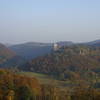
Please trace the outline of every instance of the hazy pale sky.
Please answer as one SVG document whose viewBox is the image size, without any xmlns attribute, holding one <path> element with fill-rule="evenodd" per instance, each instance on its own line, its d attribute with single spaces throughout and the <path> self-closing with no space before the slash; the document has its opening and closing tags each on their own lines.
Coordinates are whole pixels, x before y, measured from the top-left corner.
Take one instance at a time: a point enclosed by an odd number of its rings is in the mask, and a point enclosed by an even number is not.
<svg viewBox="0 0 100 100">
<path fill-rule="evenodd" d="M 97 39 L 100 39 L 100 0 L 0 0 L 0 42 L 7 43 L 18 43 L 31 41 L 45 42 L 65 41 L 72 41 L 76 42 L 89 41 Z"/>
</svg>

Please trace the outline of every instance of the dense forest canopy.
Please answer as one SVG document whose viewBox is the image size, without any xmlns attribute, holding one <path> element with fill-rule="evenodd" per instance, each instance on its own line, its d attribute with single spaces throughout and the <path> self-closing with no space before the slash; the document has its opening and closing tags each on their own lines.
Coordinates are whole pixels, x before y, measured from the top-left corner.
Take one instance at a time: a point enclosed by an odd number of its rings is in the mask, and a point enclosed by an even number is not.
<svg viewBox="0 0 100 100">
<path fill-rule="evenodd" d="M 99 100 L 100 98 L 100 91 L 98 89 L 92 88 L 86 88 L 86 86 L 82 85 L 78 87 L 73 88 L 73 91 L 70 91 L 70 89 L 64 88 L 64 90 L 53 85 L 53 82 L 50 86 L 50 84 L 46 85 L 48 84 L 43 85 L 45 84 L 40 84 L 37 79 L 33 77 L 29 77 L 22 75 L 14 74 L 12 71 L 0 69 L 0 100 Z"/>
<path fill-rule="evenodd" d="M 34 59 L 28 63 L 23 67 L 23 69 L 35 72 L 47 74 L 60 77 L 61 76 L 65 79 L 73 77 L 75 78 L 79 78 L 83 79 L 86 78 L 86 74 L 87 75 L 89 76 L 90 74 L 94 76 L 95 78 L 96 74 L 99 78 L 100 74 L 100 48 L 98 47 L 92 47 L 92 48 L 88 46 L 78 45 L 74 46 L 66 47 L 62 47 L 56 51 L 52 52 L 52 53 L 42 57 L 37 57 L 39 58 Z"/>
</svg>

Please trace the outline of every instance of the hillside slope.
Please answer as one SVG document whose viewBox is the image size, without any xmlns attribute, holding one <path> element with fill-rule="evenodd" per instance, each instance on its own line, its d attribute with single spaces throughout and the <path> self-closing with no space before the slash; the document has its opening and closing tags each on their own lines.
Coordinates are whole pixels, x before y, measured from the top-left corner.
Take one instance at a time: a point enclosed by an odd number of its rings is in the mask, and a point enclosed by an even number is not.
<svg viewBox="0 0 100 100">
<path fill-rule="evenodd" d="M 96 74 L 96 71 L 100 72 L 100 48 L 92 48 L 84 46 L 70 46 L 72 47 L 68 47 L 60 48 L 59 50 L 47 55 L 48 56 L 40 57 L 31 61 L 27 64 L 24 66 L 25 70 L 36 72 L 43 73 L 56 76 L 64 76 L 64 78 L 71 77 L 86 77 L 82 75 L 91 74 L 89 73 L 94 74 L 92 73 Z"/>
<path fill-rule="evenodd" d="M 6 60 L 13 58 L 16 54 L 12 51 L 2 44 L 0 44 L 0 64 L 6 62 Z"/>
<path fill-rule="evenodd" d="M 81 44 L 94 47 L 100 47 L 100 40 L 96 40 L 94 41 L 83 43 L 81 43 Z"/>
<path fill-rule="evenodd" d="M 16 54 L 28 60 L 35 58 L 39 56 L 42 56 L 51 52 L 52 48 L 52 44 L 46 43 L 38 43 L 30 42 L 28 43 L 16 45 L 14 45 L 10 47 L 9 48 L 16 52 Z"/>
<path fill-rule="evenodd" d="M 29 42 L 27 43 L 15 45 L 10 46 L 9 48 L 16 52 L 16 54 L 27 59 L 28 60 L 30 60 L 36 58 L 40 56 L 43 56 L 52 52 L 53 48 L 53 44 L 55 43 L 43 43 L 33 42 Z M 73 44 L 72 42 L 68 41 L 60 41 L 62 42 L 58 42 L 56 43 L 60 46 L 69 46 Z"/>
<path fill-rule="evenodd" d="M 26 62 L 24 58 L 21 57 L 16 55 L 16 53 L 5 46 L 6 45 L 0 44 L 0 67 L 4 68 L 5 66 L 6 68 L 11 67 L 20 66 Z"/>
</svg>

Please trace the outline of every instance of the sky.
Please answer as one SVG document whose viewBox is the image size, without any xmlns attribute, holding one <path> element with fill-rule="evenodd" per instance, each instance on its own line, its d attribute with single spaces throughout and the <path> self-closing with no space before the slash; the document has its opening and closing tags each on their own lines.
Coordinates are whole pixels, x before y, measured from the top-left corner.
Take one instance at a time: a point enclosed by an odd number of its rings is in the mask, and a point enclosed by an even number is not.
<svg viewBox="0 0 100 100">
<path fill-rule="evenodd" d="M 64 41 L 83 42 L 90 41 L 98 39 L 100 39 L 100 0 L 0 0 L 0 42 L 5 43 L 10 43 L 14 44 L 14 43 L 33 42 L 51 42 Z"/>
</svg>

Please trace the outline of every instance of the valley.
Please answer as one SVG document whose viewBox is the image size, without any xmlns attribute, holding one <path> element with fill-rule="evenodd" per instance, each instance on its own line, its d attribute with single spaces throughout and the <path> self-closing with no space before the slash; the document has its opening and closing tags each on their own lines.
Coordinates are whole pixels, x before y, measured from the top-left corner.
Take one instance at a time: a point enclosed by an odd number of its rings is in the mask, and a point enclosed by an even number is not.
<svg viewBox="0 0 100 100">
<path fill-rule="evenodd" d="M 11 46 L 15 48 L 13 48 L 2 45 L 0 47 L 0 57 L 1 55 L 0 64 L 0 92 L 1 92 L 0 96 L 1 100 L 53 100 L 99 100 L 100 94 L 100 48 L 95 42 L 95 46 L 93 43 L 85 43 L 79 44 L 66 42 L 62 42 L 54 44 L 33 43 L 31 41 L 31 45 L 29 42 L 27 48 L 26 44 L 19 46 Z M 18 98 L 16 97 L 20 94 L 22 95 Z M 31 55 L 31 58 L 26 58 Z M 41 51 L 41 54 L 37 53 Z M 85 95 L 87 94 L 91 96 L 89 96 Z M 93 44 L 94 45 L 89 45 L 89 44 Z M 27 52 L 27 56 L 26 54 L 25 52 Z M 33 55 L 36 54 L 36 56 Z M 46 50 L 47 52 L 44 51 Z"/>
</svg>

